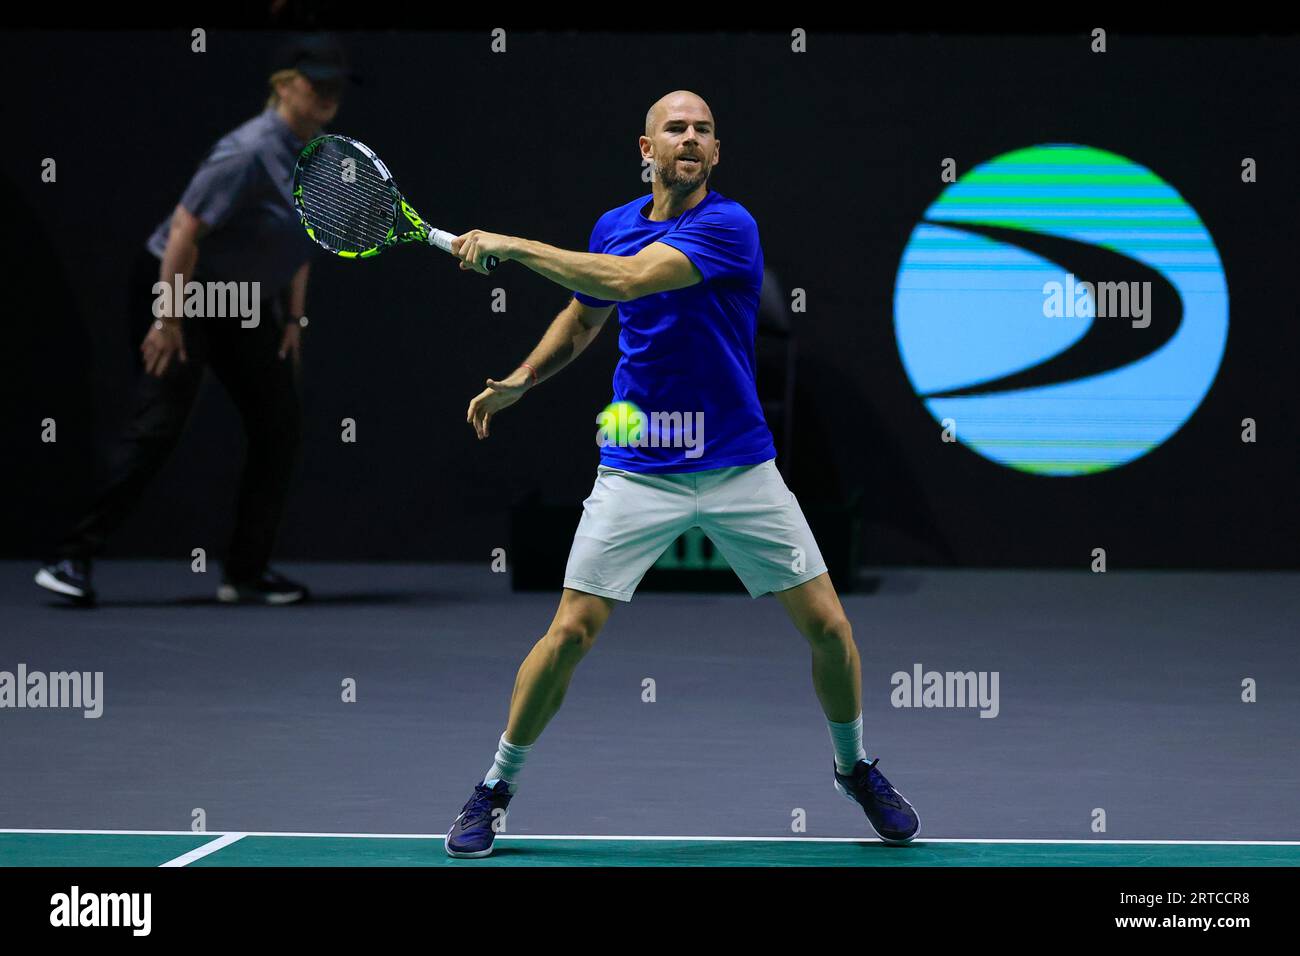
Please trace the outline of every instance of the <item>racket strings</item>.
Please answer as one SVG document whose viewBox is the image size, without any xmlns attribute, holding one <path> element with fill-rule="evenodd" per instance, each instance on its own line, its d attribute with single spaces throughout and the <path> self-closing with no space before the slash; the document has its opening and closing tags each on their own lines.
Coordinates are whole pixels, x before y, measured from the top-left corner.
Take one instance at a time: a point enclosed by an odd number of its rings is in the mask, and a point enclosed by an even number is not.
<svg viewBox="0 0 1300 956">
<path fill-rule="evenodd" d="M 329 143 L 300 168 L 301 200 L 306 217 L 323 241 L 332 247 L 346 251 L 362 251 L 381 245 L 386 240 L 395 216 L 393 190 L 374 167 L 368 157 L 340 149 Z M 344 159 L 353 159 L 355 176 L 344 180 Z"/>
<path fill-rule="evenodd" d="M 319 157 L 308 164 L 305 171 L 312 184 L 322 189 L 322 195 L 327 195 L 337 200 L 341 195 L 355 200 L 360 199 L 367 204 L 377 204 L 378 208 L 387 209 L 391 207 L 391 194 L 388 184 L 365 158 L 340 156 L 337 170 L 329 168 L 335 165 L 329 157 Z M 348 158 L 357 159 L 362 163 L 354 168 L 354 176 L 349 180 L 344 179 L 341 161 Z"/>
<path fill-rule="evenodd" d="M 337 240 L 344 245 L 355 245 L 361 248 L 370 248 L 383 242 L 386 238 L 393 219 L 393 202 L 391 194 L 386 190 L 357 190 L 354 184 L 343 184 L 327 174 L 318 178 L 304 178 L 304 204 L 309 222 L 327 234 L 325 238 Z"/>
</svg>

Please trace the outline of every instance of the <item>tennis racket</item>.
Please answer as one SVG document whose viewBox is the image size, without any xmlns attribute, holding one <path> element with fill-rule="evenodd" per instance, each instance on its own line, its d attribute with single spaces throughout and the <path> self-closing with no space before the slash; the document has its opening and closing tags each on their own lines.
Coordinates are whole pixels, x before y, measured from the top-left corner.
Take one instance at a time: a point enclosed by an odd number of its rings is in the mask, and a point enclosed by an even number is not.
<svg viewBox="0 0 1300 956">
<path fill-rule="evenodd" d="M 312 240 L 333 254 L 350 259 L 372 257 L 393 246 L 408 242 L 421 242 L 452 253 L 451 242 L 457 235 L 431 227 L 399 192 L 387 167 L 373 151 L 358 141 L 342 135 L 330 134 L 315 138 L 304 147 L 296 163 L 293 180 L 293 197 L 304 227 Z M 499 264 L 496 256 L 488 256 L 482 264 L 490 271 Z"/>
</svg>

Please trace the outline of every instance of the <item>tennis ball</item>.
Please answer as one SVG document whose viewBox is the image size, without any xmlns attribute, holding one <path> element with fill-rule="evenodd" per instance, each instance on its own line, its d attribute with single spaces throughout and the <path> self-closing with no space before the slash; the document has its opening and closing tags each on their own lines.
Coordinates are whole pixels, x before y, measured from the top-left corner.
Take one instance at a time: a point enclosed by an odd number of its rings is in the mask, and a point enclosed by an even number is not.
<svg viewBox="0 0 1300 956">
<path fill-rule="evenodd" d="M 597 417 L 598 430 L 597 441 L 600 446 L 615 445 L 637 447 L 644 443 L 645 435 L 646 416 L 634 403 L 625 400 L 611 403 L 602 410 Z"/>
</svg>

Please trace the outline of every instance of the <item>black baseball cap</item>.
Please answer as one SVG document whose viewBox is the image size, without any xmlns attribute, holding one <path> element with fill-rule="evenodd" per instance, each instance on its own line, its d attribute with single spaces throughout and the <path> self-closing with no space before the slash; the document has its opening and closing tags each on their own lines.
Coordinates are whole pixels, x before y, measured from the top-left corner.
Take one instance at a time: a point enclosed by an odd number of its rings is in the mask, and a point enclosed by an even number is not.
<svg viewBox="0 0 1300 956">
<path fill-rule="evenodd" d="M 336 39 L 327 33 L 312 34 L 294 34 L 277 47 L 272 62 L 272 72 L 287 69 L 295 69 L 310 81 L 361 83 L 361 77 L 351 70 L 345 51 Z"/>
</svg>

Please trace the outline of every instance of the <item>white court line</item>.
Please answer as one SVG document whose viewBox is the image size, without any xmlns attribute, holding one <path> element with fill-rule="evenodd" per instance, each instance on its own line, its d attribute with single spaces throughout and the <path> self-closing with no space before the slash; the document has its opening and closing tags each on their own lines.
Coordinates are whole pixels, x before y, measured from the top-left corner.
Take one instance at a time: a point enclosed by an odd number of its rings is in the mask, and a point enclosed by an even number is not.
<svg viewBox="0 0 1300 956">
<path fill-rule="evenodd" d="M 878 841 L 873 837 L 808 837 L 587 835 L 499 834 L 499 840 L 642 841 L 733 842 L 861 843 Z M 1186 846 L 1198 845 L 1235 846 L 1300 846 L 1300 841 L 1166 840 L 1084 840 L 997 838 L 921 838 L 912 843 L 1088 845 L 1163 845 Z M 213 834 L 236 838 L 251 837 L 442 840 L 446 833 L 414 834 L 392 833 L 351 833 L 272 831 L 209 831 Z M 195 835 L 195 831 L 183 830 L 15 829 L 0 828 L 0 834 L 131 835 Z"/>
<path fill-rule="evenodd" d="M 247 834 L 241 833 L 225 833 L 218 838 L 191 850 L 173 859 L 158 865 L 162 867 L 183 867 L 242 839 Z"/>
</svg>

